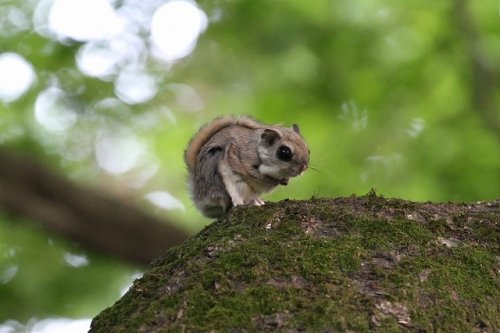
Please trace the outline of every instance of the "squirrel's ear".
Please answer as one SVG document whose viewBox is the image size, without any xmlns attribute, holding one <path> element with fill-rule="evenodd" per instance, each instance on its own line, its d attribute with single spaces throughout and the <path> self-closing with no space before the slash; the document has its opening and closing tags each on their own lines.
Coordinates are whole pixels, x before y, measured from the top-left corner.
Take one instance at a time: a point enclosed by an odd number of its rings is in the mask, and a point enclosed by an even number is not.
<svg viewBox="0 0 500 333">
<path fill-rule="evenodd" d="M 298 134 L 300 134 L 300 129 L 298 125 L 297 124 L 293 124 L 292 127 L 294 131 Z"/>
<path fill-rule="evenodd" d="M 281 136 L 277 131 L 270 129 L 265 129 L 261 136 L 262 142 L 263 142 L 265 146 L 272 146 L 275 142 L 281 138 Z"/>
</svg>

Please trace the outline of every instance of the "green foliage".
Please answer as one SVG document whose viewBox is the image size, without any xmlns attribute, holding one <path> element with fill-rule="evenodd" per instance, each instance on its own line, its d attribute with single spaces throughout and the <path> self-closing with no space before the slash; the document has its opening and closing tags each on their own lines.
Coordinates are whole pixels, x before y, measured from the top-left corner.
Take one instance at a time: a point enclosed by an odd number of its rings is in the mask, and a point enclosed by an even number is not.
<svg viewBox="0 0 500 333">
<path fill-rule="evenodd" d="M 119 295 L 122 289 L 126 288 L 130 282 L 130 277 L 134 272 L 133 268 L 82 249 L 76 245 L 60 239 L 53 235 L 48 235 L 45 231 L 10 216 L 0 214 L 0 220 L 2 224 L 2 232 L 0 236 L 0 293 L 2 297 L 0 304 L 0 322 L 14 318 L 22 322 L 27 321 L 35 314 L 39 317 L 64 316 L 71 317 L 83 317 L 88 316 L 97 311 L 95 304 L 111 304 Z"/>
</svg>

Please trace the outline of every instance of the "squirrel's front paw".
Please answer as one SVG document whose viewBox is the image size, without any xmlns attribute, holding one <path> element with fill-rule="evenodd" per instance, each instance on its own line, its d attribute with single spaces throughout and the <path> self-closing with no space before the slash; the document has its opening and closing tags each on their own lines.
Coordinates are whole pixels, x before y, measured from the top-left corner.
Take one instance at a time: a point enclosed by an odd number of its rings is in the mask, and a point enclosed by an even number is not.
<svg viewBox="0 0 500 333">
<path fill-rule="evenodd" d="M 253 205 L 256 206 L 260 206 L 265 205 L 265 203 L 262 199 L 258 198 L 255 198 L 253 201 Z"/>
</svg>

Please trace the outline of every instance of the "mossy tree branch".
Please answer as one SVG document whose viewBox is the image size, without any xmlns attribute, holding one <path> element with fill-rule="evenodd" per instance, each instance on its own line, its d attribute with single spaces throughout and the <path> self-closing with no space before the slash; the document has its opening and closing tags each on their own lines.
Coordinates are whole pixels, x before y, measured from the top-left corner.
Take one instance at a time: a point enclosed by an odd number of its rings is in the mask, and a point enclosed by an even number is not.
<svg viewBox="0 0 500 333">
<path fill-rule="evenodd" d="M 379 197 L 372 193 L 364 197 L 358 197 L 270 203 L 262 207 L 238 208 L 225 218 L 216 221 L 181 246 L 169 251 L 150 266 L 143 278 L 137 280 L 125 296 L 93 320 L 90 332 L 297 332 L 301 331 L 312 332 L 401 332 L 493 332 L 500 328 L 499 246 L 500 201 L 469 204 L 448 203 L 444 204 L 419 203 Z"/>
</svg>

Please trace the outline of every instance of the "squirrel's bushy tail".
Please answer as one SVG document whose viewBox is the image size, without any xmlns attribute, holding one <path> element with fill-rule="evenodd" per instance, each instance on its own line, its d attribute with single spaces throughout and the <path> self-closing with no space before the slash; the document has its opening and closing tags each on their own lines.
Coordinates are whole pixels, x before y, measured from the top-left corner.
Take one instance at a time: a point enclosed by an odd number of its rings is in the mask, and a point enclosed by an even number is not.
<svg viewBox="0 0 500 333">
<path fill-rule="evenodd" d="M 241 126 L 253 129 L 261 127 L 262 125 L 252 118 L 245 116 L 237 117 L 232 116 L 228 117 L 220 117 L 205 125 L 200 128 L 190 141 L 184 155 L 184 159 L 190 174 L 194 173 L 196 166 L 197 157 L 204 144 L 216 133 L 225 128 L 232 126 Z"/>
</svg>

